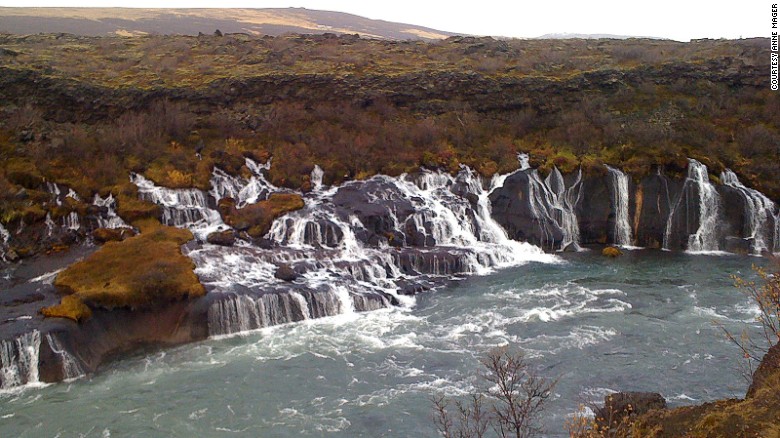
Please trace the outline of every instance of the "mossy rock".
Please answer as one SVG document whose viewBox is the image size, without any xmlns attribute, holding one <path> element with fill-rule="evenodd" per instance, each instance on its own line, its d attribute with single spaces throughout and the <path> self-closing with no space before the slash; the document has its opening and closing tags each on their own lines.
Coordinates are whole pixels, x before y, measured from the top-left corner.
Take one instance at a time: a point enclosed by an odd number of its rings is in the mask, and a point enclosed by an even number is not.
<svg viewBox="0 0 780 438">
<path fill-rule="evenodd" d="M 129 223 L 144 219 L 160 217 L 162 211 L 160 206 L 154 203 L 122 194 L 117 196 L 117 214 L 124 220 Z"/>
<path fill-rule="evenodd" d="M 26 188 L 33 189 L 39 187 L 44 182 L 44 178 L 34 164 L 26 160 L 13 158 L 7 161 L 5 166 L 7 179 L 15 184 L 21 185 Z"/>
<path fill-rule="evenodd" d="M 64 294 L 75 296 L 90 307 L 143 309 L 158 306 L 172 301 L 202 296 L 206 292 L 193 271 L 194 265 L 192 261 L 181 253 L 180 246 L 194 237 L 188 230 L 159 226 L 120 242 L 109 242 L 86 259 L 70 266 L 59 274 L 54 283 L 55 287 Z"/>
<path fill-rule="evenodd" d="M 301 196 L 297 194 L 287 193 L 274 193 L 267 200 L 252 204 L 240 209 L 235 208 L 235 202 L 229 198 L 225 198 L 220 200 L 218 208 L 226 223 L 230 225 L 238 231 L 246 231 L 251 237 L 256 238 L 261 237 L 267 233 L 273 221 L 278 217 L 286 213 L 304 208 L 304 202 Z"/>
<path fill-rule="evenodd" d="M 122 241 L 128 238 L 135 236 L 136 232 L 132 229 L 123 227 L 124 228 L 100 228 L 96 229 L 92 232 L 92 236 L 97 243 L 104 243 L 114 241 Z"/>
<path fill-rule="evenodd" d="M 22 219 L 28 224 L 35 223 L 43 220 L 46 216 L 46 212 L 41 206 L 36 204 L 26 207 L 22 210 L 21 215 Z"/>
<path fill-rule="evenodd" d="M 605 247 L 602 251 L 602 255 L 607 257 L 614 258 L 618 257 L 623 255 L 623 253 L 619 248 L 612 246 L 608 247 Z"/>
<path fill-rule="evenodd" d="M 92 316 L 92 311 L 78 296 L 72 295 L 67 295 L 61 299 L 61 303 L 48 307 L 42 308 L 40 312 L 44 317 L 54 317 L 71 319 L 76 322 L 81 322 L 88 319 Z"/>
</svg>

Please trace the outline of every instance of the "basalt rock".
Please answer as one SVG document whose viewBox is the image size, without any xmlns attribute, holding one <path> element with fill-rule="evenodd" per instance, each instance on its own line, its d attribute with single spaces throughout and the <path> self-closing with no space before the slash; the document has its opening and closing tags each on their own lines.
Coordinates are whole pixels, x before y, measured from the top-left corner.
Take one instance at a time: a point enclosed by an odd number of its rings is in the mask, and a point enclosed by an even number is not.
<svg viewBox="0 0 780 438">
<path fill-rule="evenodd" d="M 558 248 L 563 239 L 563 230 L 552 219 L 542 215 L 537 216 L 532 200 L 530 170 L 516 172 L 506 178 L 503 187 L 497 189 L 491 193 L 490 198 L 492 209 L 492 216 L 506 231 L 509 237 L 515 240 L 528 242 L 542 247 L 547 250 Z"/>
</svg>

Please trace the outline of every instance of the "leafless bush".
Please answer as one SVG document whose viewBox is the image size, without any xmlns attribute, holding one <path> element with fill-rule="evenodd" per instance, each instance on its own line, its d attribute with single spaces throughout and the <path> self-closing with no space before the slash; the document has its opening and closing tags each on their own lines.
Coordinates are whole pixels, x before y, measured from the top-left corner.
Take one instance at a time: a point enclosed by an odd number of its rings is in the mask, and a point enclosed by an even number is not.
<svg viewBox="0 0 780 438">
<path fill-rule="evenodd" d="M 490 352 L 481 362 L 484 368 L 480 374 L 480 386 L 464 400 L 451 402 L 442 396 L 434 396 L 432 400 L 434 411 L 434 423 L 441 434 L 446 438 L 481 438 L 487 436 L 489 429 L 498 437 L 528 438 L 539 435 L 543 430 L 537 421 L 557 381 L 538 376 L 532 371 L 521 353 L 511 353 L 505 348 L 500 348 Z"/>
<path fill-rule="evenodd" d="M 759 277 L 759 281 L 747 280 L 737 276 L 732 276 L 736 287 L 751 299 L 759 308 L 759 313 L 756 319 L 761 328 L 761 335 L 757 337 L 752 336 L 745 330 L 738 334 L 733 333 L 721 325 L 722 329 L 729 340 L 739 347 L 743 357 L 742 368 L 743 376 L 750 382 L 757 366 L 763 357 L 770 348 L 780 342 L 780 271 L 771 274 L 764 268 L 754 266 L 753 269 Z"/>
</svg>

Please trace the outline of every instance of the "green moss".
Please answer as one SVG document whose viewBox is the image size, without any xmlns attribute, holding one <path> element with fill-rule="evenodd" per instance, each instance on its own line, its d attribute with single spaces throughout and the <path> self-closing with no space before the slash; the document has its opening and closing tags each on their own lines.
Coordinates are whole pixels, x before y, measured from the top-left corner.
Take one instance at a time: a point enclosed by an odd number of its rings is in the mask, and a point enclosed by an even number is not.
<svg viewBox="0 0 780 438">
<path fill-rule="evenodd" d="M 93 307 L 142 309 L 160 305 L 171 301 L 201 296 L 206 293 L 194 272 L 194 263 L 180 252 L 180 245 L 193 238 L 189 231 L 170 227 L 160 226 L 148 230 L 140 235 L 118 242 L 108 242 L 88 258 L 69 267 L 58 275 L 54 283 L 58 290 L 66 294 L 75 296 L 86 304 Z"/>
</svg>

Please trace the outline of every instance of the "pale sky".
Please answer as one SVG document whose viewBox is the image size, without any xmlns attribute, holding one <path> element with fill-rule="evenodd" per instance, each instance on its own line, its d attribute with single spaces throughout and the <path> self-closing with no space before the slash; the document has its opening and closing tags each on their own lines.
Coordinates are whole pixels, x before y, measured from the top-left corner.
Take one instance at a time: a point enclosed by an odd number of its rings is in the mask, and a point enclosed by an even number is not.
<svg viewBox="0 0 780 438">
<path fill-rule="evenodd" d="M 82 7 L 202 8 L 215 7 L 257 8 L 278 7 L 295 7 L 346 12 L 371 18 L 414 24 L 457 33 L 517 37 L 534 37 L 550 33 L 577 33 L 664 37 L 684 41 L 694 38 L 734 38 L 759 36 L 768 37 L 771 31 L 771 1 L 747 0 L 732 2 L 673 0 L 641 1 L 621 0 L 533 0 L 500 1 L 496 0 L 438 1 L 413 0 L 359 1 L 335 0 L 219 0 L 136 0 L 131 3 L 115 0 L 0 0 L 0 6 L 32 7 L 37 6 Z"/>
</svg>

